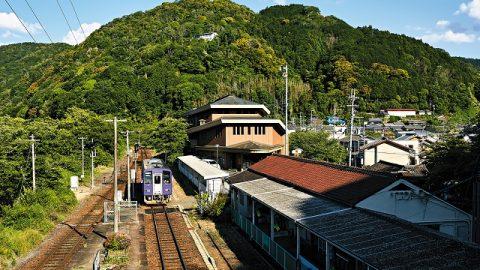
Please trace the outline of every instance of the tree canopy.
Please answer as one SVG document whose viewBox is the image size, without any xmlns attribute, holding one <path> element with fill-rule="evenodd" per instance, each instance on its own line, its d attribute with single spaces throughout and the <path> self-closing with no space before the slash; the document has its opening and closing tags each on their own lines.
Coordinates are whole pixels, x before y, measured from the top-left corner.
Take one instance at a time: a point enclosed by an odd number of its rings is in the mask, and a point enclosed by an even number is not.
<svg viewBox="0 0 480 270">
<path fill-rule="evenodd" d="M 336 107 L 338 115 L 346 114 L 346 103 L 350 88 L 358 88 L 360 111 L 372 112 L 391 107 L 405 107 L 419 109 L 433 109 L 438 113 L 455 113 L 466 114 L 474 108 L 480 93 L 480 70 L 460 59 L 451 57 L 443 50 L 434 48 L 416 39 L 367 27 L 354 28 L 334 16 L 323 16 L 318 8 L 300 5 L 274 6 L 256 13 L 243 6 L 224 0 L 183 0 L 164 4 L 148 11 L 135 13 L 112 21 L 90 35 L 85 42 L 75 47 L 59 44 L 17 44 L 0 47 L 0 75 L 7 79 L 0 83 L 0 112 L 7 115 L 31 118 L 45 116 L 63 118 L 70 107 L 79 107 L 97 113 L 144 117 L 151 115 L 163 117 L 168 115 L 178 117 L 186 111 L 226 94 L 232 94 L 266 104 L 276 116 L 282 115 L 283 79 L 278 69 L 287 62 L 290 68 L 291 96 L 291 114 L 308 113 L 313 109 L 320 116 L 331 115 Z M 219 35 L 211 41 L 199 39 L 200 34 L 215 32 Z"/>
<path fill-rule="evenodd" d="M 324 132 L 304 131 L 296 132 L 289 135 L 290 150 L 295 150 L 293 149 L 299 148 L 303 150 L 301 156 L 305 158 L 313 159 L 323 161 L 338 163 L 343 163 L 347 158 L 347 152 L 345 148 L 339 144 L 337 140 L 333 139 L 329 139 L 329 134 Z"/>
</svg>

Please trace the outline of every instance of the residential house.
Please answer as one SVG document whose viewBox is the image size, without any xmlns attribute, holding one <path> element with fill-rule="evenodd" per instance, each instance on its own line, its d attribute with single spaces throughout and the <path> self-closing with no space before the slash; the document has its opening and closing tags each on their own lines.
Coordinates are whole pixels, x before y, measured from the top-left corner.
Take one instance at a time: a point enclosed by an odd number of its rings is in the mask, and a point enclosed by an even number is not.
<svg viewBox="0 0 480 270">
<path fill-rule="evenodd" d="M 230 95 L 219 99 L 211 103 L 187 112 L 187 121 L 191 126 L 187 131 L 193 152 L 199 156 L 216 159 L 224 169 L 229 169 L 233 168 L 239 170 L 246 168 L 250 164 L 258 161 L 268 155 L 275 153 L 280 153 L 285 154 L 284 139 L 285 141 L 285 126 L 281 120 L 268 118 L 266 117 L 271 113 L 264 105 L 259 104 Z"/>
<path fill-rule="evenodd" d="M 365 145 L 360 148 L 359 158 L 361 159 L 361 163 L 364 166 L 369 166 L 381 161 L 381 160 L 400 165 L 412 165 L 419 164 L 419 157 L 412 148 L 403 145 L 391 140 L 387 139 L 381 139 Z"/>
</svg>

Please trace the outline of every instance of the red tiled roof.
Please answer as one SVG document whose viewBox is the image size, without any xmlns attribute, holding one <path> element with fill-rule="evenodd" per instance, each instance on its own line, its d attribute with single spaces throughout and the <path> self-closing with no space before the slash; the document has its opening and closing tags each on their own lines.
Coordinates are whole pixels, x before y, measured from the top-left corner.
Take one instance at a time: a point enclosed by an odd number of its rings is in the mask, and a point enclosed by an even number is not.
<svg viewBox="0 0 480 270">
<path fill-rule="evenodd" d="M 324 196 L 333 200 L 338 201 L 353 206 L 359 202 L 393 183 L 397 179 L 386 174 L 323 162 L 277 155 L 272 155 L 252 165 L 249 170 L 262 175 L 270 179 L 299 188 L 312 193 Z"/>
</svg>

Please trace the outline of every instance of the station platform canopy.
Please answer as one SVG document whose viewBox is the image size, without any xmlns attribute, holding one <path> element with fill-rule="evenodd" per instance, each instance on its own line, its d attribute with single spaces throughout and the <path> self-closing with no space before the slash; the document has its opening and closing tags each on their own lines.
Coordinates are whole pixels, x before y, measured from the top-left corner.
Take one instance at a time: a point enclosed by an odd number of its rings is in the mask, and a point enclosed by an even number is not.
<svg viewBox="0 0 480 270">
<path fill-rule="evenodd" d="M 217 178 L 225 178 L 229 176 L 229 173 L 215 167 L 203 161 L 197 157 L 195 156 L 190 155 L 186 156 L 182 156 L 177 158 L 184 164 L 181 165 L 185 165 L 189 167 L 197 173 L 205 180 Z"/>
<path fill-rule="evenodd" d="M 247 194 L 257 201 L 267 206 L 295 222 L 297 226 L 305 228 L 331 244 L 377 269 L 477 269 L 480 264 L 480 248 L 474 245 L 458 241 L 436 232 L 396 218 L 367 210 L 351 207 L 347 204 L 333 201 L 325 197 L 309 194 L 295 188 L 285 185 L 264 177 L 259 179 L 255 174 L 256 179 L 232 184 L 233 187 Z"/>
</svg>

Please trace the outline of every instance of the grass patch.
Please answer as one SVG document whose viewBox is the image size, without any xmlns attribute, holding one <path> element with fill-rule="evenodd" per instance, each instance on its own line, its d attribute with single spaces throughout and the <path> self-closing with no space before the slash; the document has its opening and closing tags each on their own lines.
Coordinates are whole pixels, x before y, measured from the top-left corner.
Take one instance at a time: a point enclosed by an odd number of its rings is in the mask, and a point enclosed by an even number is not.
<svg viewBox="0 0 480 270">
<path fill-rule="evenodd" d="M 0 269 L 8 269 L 14 267 L 18 258 L 24 255 L 38 245 L 49 232 L 54 228 L 55 224 L 63 220 L 67 213 L 75 206 L 77 202 L 73 193 L 68 188 L 60 188 L 56 189 L 39 189 L 35 192 L 31 190 L 26 190 L 24 194 L 16 200 L 14 204 L 10 206 L 3 206 L 1 209 L 2 217 L 0 220 Z"/>
</svg>

